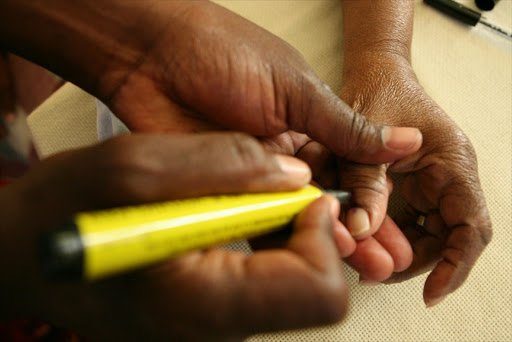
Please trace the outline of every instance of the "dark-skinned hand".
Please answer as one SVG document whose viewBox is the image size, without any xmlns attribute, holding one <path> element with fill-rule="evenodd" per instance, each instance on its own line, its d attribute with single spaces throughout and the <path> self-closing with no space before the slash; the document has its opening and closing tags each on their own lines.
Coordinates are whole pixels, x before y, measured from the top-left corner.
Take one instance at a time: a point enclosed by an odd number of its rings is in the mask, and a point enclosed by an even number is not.
<svg viewBox="0 0 512 342">
<path fill-rule="evenodd" d="M 369 214 L 370 231 L 376 231 L 383 221 L 385 226 L 400 226 L 411 243 L 414 253 L 412 264 L 407 270 L 395 270 L 388 282 L 402 281 L 431 270 L 425 284 L 423 296 L 428 307 L 434 305 L 462 285 L 492 235 L 491 224 L 478 176 L 476 155 L 468 138 L 447 115 L 425 92 L 419 83 L 408 60 L 392 52 L 374 54 L 370 52 L 360 55 L 361 62 L 345 67 L 344 85 L 341 92 L 341 98 L 369 119 L 383 124 L 418 127 L 421 131 L 424 139 L 422 147 L 418 152 L 399 161 L 378 167 L 340 161 L 342 171 L 340 177 L 342 187 L 353 190 L 356 205 Z M 395 223 L 387 217 L 384 221 L 389 190 L 386 186 L 386 171 L 404 176 L 401 192 L 406 204 Z M 369 274 L 361 274 L 366 281 L 382 281 Z M 425 223 L 418 222 L 418 216 L 425 216 Z"/>
<path fill-rule="evenodd" d="M 136 135 L 117 137 L 99 145 L 54 156 L 33 167 L 26 176 L 0 189 L 0 251 L 1 320 L 19 317 L 37 317 L 66 327 L 94 341 L 142 341 L 150 337 L 151 341 L 188 340 L 240 340 L 254 333 L 336 323 L 346 314 L 348 295 L 332 231 L 339 228 L 339 203 L 331 196 L 324 196 L 306 208 L 295 220 L 293 234 L 282 249 L 267 250 L 250 255 L 216 248 L 189 253 L 181 257 L 135 273 L 94 283 L 67 282 L 61 283 L 46 280 L 40 273 L 35 240 L 40 233 L 78 211 L 223 193 L 279 191 L 296 190 L 309 183 L 312 174 L 305 163 L 293 157 L 273 154 L 267 151 L 253 138 L 240 134 L 221 133 L 182 136 Z"/>
</svg>

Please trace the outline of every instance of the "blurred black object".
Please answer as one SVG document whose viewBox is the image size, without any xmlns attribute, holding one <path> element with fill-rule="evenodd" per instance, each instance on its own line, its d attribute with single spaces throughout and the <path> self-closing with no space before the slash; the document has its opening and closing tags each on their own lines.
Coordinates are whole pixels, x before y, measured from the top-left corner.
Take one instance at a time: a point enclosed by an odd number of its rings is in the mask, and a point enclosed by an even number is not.
<svg viewBox="0 0 512 342">
<path fill-rule="evenodd" d="M 485 11 L 489 11 L 493 9 L 498 2 L 499 0 L 475 0 L 475 2 L 478 8 Z"/>
</svg>

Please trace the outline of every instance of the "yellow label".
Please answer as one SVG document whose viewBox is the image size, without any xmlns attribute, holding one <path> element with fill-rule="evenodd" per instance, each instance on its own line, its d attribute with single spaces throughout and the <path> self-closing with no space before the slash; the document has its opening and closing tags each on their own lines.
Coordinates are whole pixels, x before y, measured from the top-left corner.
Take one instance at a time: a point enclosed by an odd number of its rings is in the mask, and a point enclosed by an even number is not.
<svg viewBox="0 0 512 342">
<path fill-rule="evenodd" d="M 298 191 L 288 192 L 251 194 L 224 196 L 214 196 L 121 208 L 90 213 L 81 213 L 76 216 L 75 220 L 83 240 L 85 257 L 84 276 L 90 280 L 130 270 L 191 251 L 229 242 L 248 238 L 274 230 L 288 223 L 311 202 L 322 195 L 322 191 L 312 186 L 308 186 Z"/>
</svg>

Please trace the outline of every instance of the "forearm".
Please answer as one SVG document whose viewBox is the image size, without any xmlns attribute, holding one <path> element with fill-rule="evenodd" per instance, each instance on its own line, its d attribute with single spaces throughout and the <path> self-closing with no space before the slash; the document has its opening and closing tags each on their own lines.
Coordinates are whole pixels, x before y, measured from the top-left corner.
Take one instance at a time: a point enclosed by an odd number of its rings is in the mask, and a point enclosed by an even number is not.
<svg viewBox="0 0 512 342">
<path fill-rule="evenodd" d="M 147 50 L 158 33 L 154 31 L 159 25 L 149 25 L 153 8 L 150 1 L 131 1 L 111 0 L 107 1 L 65 0 L 0 0 L 0 46 L 39 64 L 95 94 L 99 93 L 107 97 L 116 87 L 127 70 L 133 69 L 143 57 L 143 53 Z M 106 78 L 105 73 L 110 74 Z"/>
<path fill-rule="evenodd" d="M 380 54 L 384 53 L 389 54 L 393 54 L 410 61 L 410 50 L 412 37 L 414 0 L 342 0 L 343 16 L 344 42 L 344 66 L 348 67 L 361 62 L 361 56 L 366 55 L 371 59 L 375 59 Z"/>
</svg>

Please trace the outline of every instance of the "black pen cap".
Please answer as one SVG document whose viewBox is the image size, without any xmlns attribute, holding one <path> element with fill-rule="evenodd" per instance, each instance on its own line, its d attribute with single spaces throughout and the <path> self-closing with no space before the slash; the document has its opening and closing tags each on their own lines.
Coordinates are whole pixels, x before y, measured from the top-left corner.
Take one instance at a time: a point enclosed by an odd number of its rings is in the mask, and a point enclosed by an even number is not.
<svg viewBox="0 0 512 342">
<path fill-rule="evenodd" d="M 481 18 L 481 13 L 478 12 L 466 7 L 455 1 L 451 0 L 424 0 L 425 3 L 435 8 L 451 17 L 464 23 L 473 26 L 477 25 Z"/>
<path fill-rule="evenodd" d="M 489 11 L 492 10 L 499 1 L 500 0 L 475 0 L 475 2 L 478 8 L 485 11 Z"/>
</svg>

